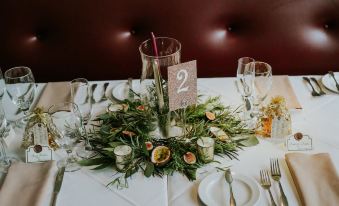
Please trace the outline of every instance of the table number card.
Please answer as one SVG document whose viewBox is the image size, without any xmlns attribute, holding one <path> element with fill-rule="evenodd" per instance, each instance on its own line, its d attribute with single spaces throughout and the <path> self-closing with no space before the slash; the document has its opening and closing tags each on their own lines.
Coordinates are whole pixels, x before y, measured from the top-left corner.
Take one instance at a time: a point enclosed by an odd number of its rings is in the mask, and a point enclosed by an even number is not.
<svg viewBox="0 0 339 206">
<path fill-rule="evenodd" d="M 169 102 L 169 106 L 170 112 L 181 108 L 185 108 L 190 105 L 196 104 L 197 100 L 197 73 L 196 60 L 188 62 L 168 67 L 168 88 Z"/>
<path fill-rule="evenodd" d="M 312 150 L 313 146 L 312 143 L 312 139 L 311 137 L 307 135 L 303 135 L 302 133 L 297 133 L 293 135 L 292 135 L 287 138 L 286 143 L 288 151 L 299 151 Z"/>
<path fill-rule="evenodd" d="M 31 163 L 48 161 L 53 159 L 53 150 L 48 146 L 35 145 L 33 146 L 29 146 L 26 151 L 26 163 Z"/>
</svg>

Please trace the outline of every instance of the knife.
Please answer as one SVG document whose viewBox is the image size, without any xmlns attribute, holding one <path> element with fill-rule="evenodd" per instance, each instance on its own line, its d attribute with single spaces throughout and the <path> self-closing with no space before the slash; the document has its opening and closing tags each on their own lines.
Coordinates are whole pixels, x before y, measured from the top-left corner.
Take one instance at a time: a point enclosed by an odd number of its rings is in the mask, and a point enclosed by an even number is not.
<svg viewBox="0 0 339 206">
<path fill-rule="evenodd" d="M 56 177 L 55 184 L 52 196 L 51 205 L 51 206 L 55 206 L 56 204 L 57 197 L 62 185 L 65 169 L 65 167 L 61 167 L 63 168 L 60 168 Z"/>
</svg>

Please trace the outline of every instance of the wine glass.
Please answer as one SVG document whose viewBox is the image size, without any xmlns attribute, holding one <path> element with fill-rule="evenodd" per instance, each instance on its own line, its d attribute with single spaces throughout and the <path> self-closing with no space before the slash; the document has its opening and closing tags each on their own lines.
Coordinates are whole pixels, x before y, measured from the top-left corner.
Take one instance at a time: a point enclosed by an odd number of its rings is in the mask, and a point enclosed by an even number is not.
<svg viewBox="0 0 339 206">
<path fill-rule="evenodd" d="M 237 78 L 236 83 L 238 90 L 238 91 L 241 95 L 244 103 L 243 118 L 244 121 L 251 119 L 251 116 L 250 116 L 252 108 L 251 101 L 251 96 L 253 91 L 254 75 L 254 64 L 252 64 L 256 61 L 252 58 L 248 57 L 243 57 L 238 59 Z"/>
<path fill-rule="evenodd" d="M 7 124 L 3 107 L 1 99 L 0 100 L 0 172 L 6 172 L 11 163 L 14 162 L 18 161 L 19 160 L 13 157 L 7 156 L 6 149 L 6 144 L 4 139 L 8 134 L 10 130 L 10 128 Z"/>
<path fill-rule="evenodd" d="M 73 153 L 73 149 L 79 138 L 81 138 L 84 128 L 81 120 L 81 116 L 78 107 L 75 103 L 69 102 L 66 102 L 53 105 L 48 109 L 48 112 L 51 116 L 52 122 L 51 127 L 56 135 L 56 142 L 65 150 L 67 154 L 67 158 L 66 158 L 57 162 L 58 168 L 65 167 L 65 171 L 70 172 L 76 171 L 80 169 L 80 165 L 77 163 L 77 159 Z"/>
<path fill-rule="evenodd" d="M 254 65 L 254 69 L 255 73 L 253 95 L 253 114 L 257 116 L 259 112 L 259 108 L 267 96 L 270 89 L 271 89 L 272 83 L 272 69 L 270 65 L 264 62 L 255 61 Z"/>
<path fill-rule="evenodd" d="M 35 80 L 30 68 L 22 66 L 17 66 L 19 67 L 14 67 L 6 71 L 4 75 L 5 76 L 6 90 L 8 95 L 14 104 L 18 106 L 18 107 L 22 112 L 23 110 L 25 115 L 27 115 L 30 107 L 33 101 L 35 93 Z"/>
</svg>

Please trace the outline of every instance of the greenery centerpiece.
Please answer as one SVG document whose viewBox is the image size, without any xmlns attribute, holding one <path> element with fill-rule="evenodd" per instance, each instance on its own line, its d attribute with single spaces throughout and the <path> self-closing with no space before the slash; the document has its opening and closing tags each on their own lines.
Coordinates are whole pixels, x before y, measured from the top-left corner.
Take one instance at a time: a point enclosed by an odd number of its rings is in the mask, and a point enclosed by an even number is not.
<svg viewBox="0 0 339 206">
<path fill-rule="evenodd" d="M 80 163 L 85 166 L 91 166 L 95 165 L 94 169 L 100 169 L 108 167 L 115 167 L 115 161 L 114 148 L 120 145 L 127 145 L 131 147 L 133 152 L 132 157 L 123 172 L 126 179 L 138 171 L 142 171 L 146 177 L 155 176 L 171 175 L 175 172 L 179 172 L 183 174 L 190 180 L 196 180 L 196 170 L 206 164 L 197 154 L 197 150 L 196 143 L 199 137 L 212 137 L 215 141 L 215 155 L 226 155 L 229 159 L 237 158 L 238 150 L 246 146 L 256 145 L 258 141 L 254 135 L 253 130 L 247 129 L 245 124 L 238 118 L 237 111 L 223 105 L 218 97 L 207 99 L 205 102 L 187 107 L 185 113 L 185 123 L 186 127 L 182 127 L 183 125 L 177 113 L 176 126 L 185 131 L 166 139 L 159 139 L 153 132 L 157 126 L 156 124 L 157 112 L 155 108 L 145 104 L 139 100 L 125 100 L 120 104 L 110 105 L 106 113 L 99 115 L 95 121 L 97 122 L 90 133 L 90 140 L 94 148 L 101 156 L 92 159 L 82 160 Z"/>
</svg>

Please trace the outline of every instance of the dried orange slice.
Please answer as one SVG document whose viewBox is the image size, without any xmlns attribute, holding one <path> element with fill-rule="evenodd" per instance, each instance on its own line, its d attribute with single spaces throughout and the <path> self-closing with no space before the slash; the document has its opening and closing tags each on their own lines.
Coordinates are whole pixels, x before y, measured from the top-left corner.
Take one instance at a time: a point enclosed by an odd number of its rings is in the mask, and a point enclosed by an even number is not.
<svg viewBox="0 0 339 206">
<path fill-rule="evenodd" d="M 205 112 L 205 114 L 207 118 L 208 119 L 212 121 L 215 120 L 216 117 L 214 113 L 210 112 Z"/>
</svg>

